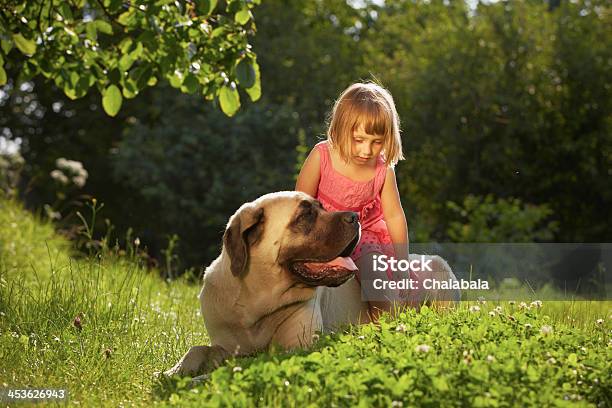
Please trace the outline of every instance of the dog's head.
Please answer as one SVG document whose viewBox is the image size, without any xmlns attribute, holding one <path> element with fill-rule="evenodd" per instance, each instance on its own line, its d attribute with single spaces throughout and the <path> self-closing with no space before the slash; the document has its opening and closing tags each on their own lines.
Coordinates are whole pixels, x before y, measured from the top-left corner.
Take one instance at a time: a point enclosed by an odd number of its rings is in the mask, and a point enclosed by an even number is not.
<svg viewBox="0 0 612 408">
<path fill-rule="evenodd" d="M 357 268 L 349 256 L 359 241 L 360 229 L 357 214 L 350 212 L 327 212 L 318 201 L 303 193 L 295 192 L 279 192 L 265 195 L 253 202 L 245 204 L 231 217 L 223 238 L 224 248 L 230 259 L 230 268 L 234 276 L 241 278 L 247 275 L 253 268 L 273 274 L 278 273 L 287 273 L 297 281 L 310 286 L 338 286 L 353 276 Z"/>
</svg>

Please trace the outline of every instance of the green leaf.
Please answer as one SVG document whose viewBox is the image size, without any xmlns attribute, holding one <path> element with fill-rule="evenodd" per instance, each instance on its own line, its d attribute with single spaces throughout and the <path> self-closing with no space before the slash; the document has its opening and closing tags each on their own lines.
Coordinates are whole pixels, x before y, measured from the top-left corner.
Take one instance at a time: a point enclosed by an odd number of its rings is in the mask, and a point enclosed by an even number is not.
<svg viewBox="0 0 612 408">
<path fill-rule="evenodd" d="M 440 391 L 445 391 L 449 390 L 449 387 L 447 382 L 445 378 L 443 377 L 434 377 L 433 379 L 432 377 L 432 382 L 435 388 Z"/>
<path fill-rule="evenodd" d="M 109 116 L 114 117 L 119 111 L 122 104 L 122 99 L 123 99 L 120 89 L 115 85 L 110 85 L 104 92 L 102 102 L 103 107 L 105 111 Z"/>
<path fill-rule="evenodd" d="M 212 12 L 215 8 L 217 4 L 217 0 L 202 0 L 198 2 L 197 3 L 197 8 L 198 12 L 202 14 L 204 16 L 206 16 L 212 13 Z"/>
<path fill-rule="evenodd" d="M 36 43 L 32 40 L 25 39 L 21 34 L 17 34 L 13 34 L 13 39 L 18 49 L 24 54 L 28 56 L 33 55 L 36 51 Z"/>
<path fill-rule="evenodd" d="M 143 47 L 142 43 L 138 42 L 134 50 L 130 52 L 130 56 L 135 60 L 136 60 L 141 57 L 144 51 L 144 47 Z"/>
<path fill-rule="evenodd" d="M 175 72 L 174 74 L 170 76 L 169 81 L 171 86 L 175 88 L 180 88 L 183 82 L 183 77 L 181 73 L 179 72 Z"/>
<path fill-rule="evenodd" d="M 131 67 L 135 61 L 135 60 L 132 56 L 132 54 L 125 54 L 120 58 L 119 63 L 119 69 L 122 71 L 128 71 Z"/>
<path fill-rule="evenodd" d="M 0 45 L 5 54 L 8 54 L 12 48 L 13 47 L 13 43 L 11 41 L 7 40 L 1 40 L 0 43 Z"/>
<path fill-rule="evenodd" d="M 250 19 L 251 17 L 251 13 L 248 8 L 245 7 L 236 13 L 234 18 L 236 22 L 242 25 L 246 24 Z"/>
<path fill-rule="evenodd" d="M 220 105 L 222 110 L 226 115 L 231 117 L 237 112 L 240 107 L 240 100 L 238 92 L 233 82 L 231 86 L 224 86 L 220 89 L 219 93 L 219 97 Z"/>
<path fill-rule="evenodd" d="M 133 42 L 133 40 L 129 37 L 124 38 L 119 44 L 119 48 L 123 54 L 128 54 Z"/>
<path fill-rule="evenodd" d="M 527 376 L 529 380 L 529 381 L 534 382 L 538 381 L 540 379 L 540 375 L 537 369 L 530 365 L 527 369 Z"/>
<path fill-rule="evenodd" d="M 188 73 L 183 82 L 181 89 L 182 92 L 186 92 L 190 94 L 193 94 L 197 89 L 199 83 L 196 77 L 192 73 Z"/>
<path fill-rule="evenodd" d="M 113 33 L 112 25 L 106 21 L 102 20 L 96 20 L 95 23 L 97 30 L 105 34 L 112 35 Z"/>
<path fill-rule="evenodd" d="M 60 9 L 60 13 L 64 19 L 69 21 L 73 20 L 73 15 L 69 5 L 65 2 L 61 2 L 59 7 Z"/>
<path fill-rule="evenodd" d="M 236 68 L 236 74 L 239 84 L 246 89 L 247 88 L 251 88 L 255 84 L 256 78 L 256 74 L 255 69 L 251 60 L 247 58 L 240 61 Z"/>
<path fill-rule="evenodd" d="M 85 26 L 86 34 L 89 39 L 95 41 L 97 40 L 97 33 L 96 26 L 95 22 L 87 22 Z"/>
<path fill-rule="evenodd" d="M 125 26 L 130 26 L 128 25 L 134 24 L 133 23 L 135 19 L 135 12 L 132 8 L 127 11 L 123 13 L 118 17 L 117 21 L 121 24 Z"/>
<path fill-rule="evenodd" d="M 253 102 L 257 101 L 261 96 L 261 89 L 260 72 L 259 65 L 254 60 L 253 65 L 253 67 L 255 71 L 255 77 L 256 75 L 255 84 L 251 87 L 246 89 L 246 91 L 250 98 Z"/>
<path fill-rule="evenodd" d="M 144 89 L 147 85 L 153 73 L 151 66 L 144 66 L 144 65 L 136 68 L 130 72 L 130 77 L 136 82 L 136 86 L 138 90 Z"/>
<path fill-rule="evenodd" d="M 124 84 L 122 91 L 123 96 L 127 99 L 131 99 L 138 95 L 138 90 L 134 81 L 130 79 L 127 79 Z"/>
<path fill-rule="evenodd" d="M 7 82 L 7 76 L 5 71 L 3 67 L 1 65 L 0 68 L 0 86 L 3 85 L 5 85 Z"/>
</svg>

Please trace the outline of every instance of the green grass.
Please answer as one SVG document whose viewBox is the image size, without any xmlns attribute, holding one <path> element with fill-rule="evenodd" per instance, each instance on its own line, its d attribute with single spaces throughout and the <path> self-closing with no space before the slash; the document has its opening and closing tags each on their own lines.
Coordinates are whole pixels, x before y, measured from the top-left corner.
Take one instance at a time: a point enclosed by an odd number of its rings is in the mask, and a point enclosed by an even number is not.
<svg viewBox="0 0 612 408">
<path fill-rule="evenodd" d="M 235 359 L 215 371 L 205 383 L 191 389 L 188 380 L 158 381 L 153 374 L 171 367 L 191 345 L 208 344 L 198 307 L 197 294 L 200 286 L 184 281 L 165 282 L 155 271 L 148 272 L 139 266 L 137 257 L 116 255 L 107 250 L 92 258 L 77 257 L 70 252 L 70 243 L 53 233 L 53 228 L 28 214 L 17 203 L 0 199 L 0 387 L 68 388 L 71 403 L 86 406 L 152 405 L 211 406 L 222 404 L 233 406 L 274 405 L 293 406 L 391 406 L 529 406 L 612 406 L 611 302 L 546 302 L 540 307 L 525 308 L 505 302 L 480 304 L 463 302 L 457 311 L 437 312 L 427 309 L 402 313 L 397 320 L 350 328 L 344 332 L 321 336 L 312 349 L 290 353 L 272 351 L 252 357 Z"/>
</svg>

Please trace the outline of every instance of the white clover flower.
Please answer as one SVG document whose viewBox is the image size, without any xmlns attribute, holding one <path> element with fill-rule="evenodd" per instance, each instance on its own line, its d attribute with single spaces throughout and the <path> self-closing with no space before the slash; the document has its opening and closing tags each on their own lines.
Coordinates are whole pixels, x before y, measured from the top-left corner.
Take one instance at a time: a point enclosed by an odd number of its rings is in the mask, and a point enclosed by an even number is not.
<svg viewBox="0 0 612 408">
<path fill-rule="evenodd" d="M 52 178 L 60 183 L 65 185 L 69 183 L 69 180 L 67 176 L 60 170 L 55 170 L 51 171 L 50 175 Z"/>
<path fill-rule="evenodd" d="M 420 344 L 415 347 L 415 350 L 416 352 L 425 353 L 429 352 L 431 348 L 429 345 L 425 344 Z"/>
<path fill-rule="evenodd" d="M 527 323 L 523 326 L 527 329 L 531 329 L 533 326 L 529 323 Z"/>
<path fill-rule="evenodd" d="M 406 332 L 407 330 L 407 328 L 405 324 L 399 323 L 401 324 L 398 324 L 395 330 L 398 332 Z"/>
<path fill-rule="evenodd" d="M 494 362 L 496 360 L 494 356 L 492 355 L 488 355 L 486 358 L 487 361 L 490 362 Z"/>
<path fill-rule="evenodd" d="M 317 341 L 318 341 L 320 337 L 319 334 L 315 333 L 312 336 L 312 340 L 316 342 Z"/>
<path fill-rule="evenodd" d="M 233 373 L 240 372 L 242 371 L 242 367 L 238 366 L 236 366 L 233 368 L 233 372 L 235 372 Z"/>
<path fill-rule="evenodd" d="M 596 322 L 596 324 L 601 325 L 605 322 L 604 321 L 603 319 L 598 319 Z"/>
<path fill-rule="evenodd" d="M 511 305 L 515 305 L 516 303 L 516 301 L 512 300 L 511 299 L 508 303 Z"/>
<path fill-rule="evenodd" d="M 520 302 L 519 307 L 518 305 L 519 309 L 529 309 L 529 306 L 524 302 Z"/>
<path fill-rule="evenodd" d="M 284 384 L 286 387 L 290 386 L 290 383 L 287 379 L 286 381 L 285 379 Z"/>
<path fill-rule="evenodd" d="M 542 301 L 538 300 L 534 300 L 536 301 L 531 302 L 531 307 L 541 308 L 542 306 Z"/>
<path fill-rule="evenodd" d="M 480 311 L 480 307 L 476 305 L 473 305 L 469 307 L 469 311 L 475 313 L 473 312 L 478 312 Z"/>
<path fill-rule="evenodd" d="M 482 297 L 478 297 L 477 302 L 480 304 L 486 304 L 486 302 L 485 298 L 481 296 Z"/>
<path fill-rule="evenodd" d="M 494 311 L 499 314 L 503 313 L 502 312 L 502 307 L 500 306 L 498 306 L 494 308 Z"/>
<path fill-rule="evenodd" d="M 553 333 L 553 329 L 552 327 L 548 325 L 541 326 L 540 333 L 544 335 L 549 335 Z"/>
<path fill-rule="evenodd" d="M 402 401 L 398 401 L 394 400 L 391 405 L 393 407 L 403 407 L 403 403 Z"/>
<path fill-rule="evenodd" d="M 548 364 L 554 364 L 556 363 L 556 359 L 554 357 L 550 357 L 547 361 Z"/>
<path fill-rule="evenodd" d="M 365 338 L 365 336 L 363 335 L 361 335 L 359 336 L 358 337 L 359 340 L 364 340 Z"/>
<path fill-rule="evenodd" d="M 489 316 L 494 317 L 496 316 L 496 313 L 494 311 L 490 311 L 489 314 Z"/>
</svg>

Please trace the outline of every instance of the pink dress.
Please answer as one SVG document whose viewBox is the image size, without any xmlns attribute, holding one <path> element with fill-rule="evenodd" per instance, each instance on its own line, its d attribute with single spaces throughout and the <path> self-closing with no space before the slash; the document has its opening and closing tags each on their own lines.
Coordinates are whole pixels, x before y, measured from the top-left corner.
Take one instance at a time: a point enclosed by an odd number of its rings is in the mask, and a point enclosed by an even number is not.
<svg viewBox="0 0 612 408">
<path fill-rule="evenodd" d="M 351 256 L 352 260 L 357 260 L 361 255 L 372 252 L 394 256 L 394 252 L 390 235 L 383 217 L 381 201 L 381 194 L 387 171 L 387 167 L 383 159 L 379 155 L 376 167 L 375 177 L 368 181 L 355 181 L 337 172 L 333 167 L 327 142 L 323 141 L 315 145 L 320 154 L 320 179 L 316 198 L 320 201 L 325 209 L 329 211 L 352 211 L 358 213 L 361 226 L 361 239 Z"/>
</svg>

